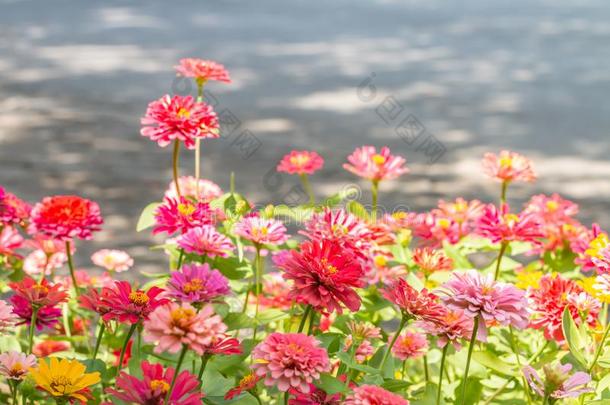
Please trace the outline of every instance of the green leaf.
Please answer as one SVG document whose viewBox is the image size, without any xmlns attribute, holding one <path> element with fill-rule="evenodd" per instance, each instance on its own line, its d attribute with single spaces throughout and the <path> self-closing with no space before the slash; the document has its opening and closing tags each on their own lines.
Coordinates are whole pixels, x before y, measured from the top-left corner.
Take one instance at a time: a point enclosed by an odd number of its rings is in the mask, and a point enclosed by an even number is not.
<svg viewBox="0 0 610 405">
<path fill-rule="evenodd" d="M 215 368 L 210 364 L 205 369 L 202 381 L 203 381 L 202 389 L 206 394 L 211 396 L 218 395 L 224 395 L 227 391 L 233 387 L 234 383 L 233 379 L 226 378 Z"/>
<path fill-rule="evenodd" d="M 466 256 L 461 253 L 456 246 L 445 242 L 443 244 L 443 248 L 446 254 L 452 259 L 454 263 L 454 267 L 460 269 L 470 269 L 475 268 L 466 257 Z"/>
<path fill-rule="evenodd" d="M 234 330 L 241 329 L 252 328 L 255 324 L 253 319 L 247 315 L 242 313 L 230 313 L 222 320 L 227 326 L 228 330 Z"/>
<path fill-rule="evenodd" d="M 276 322 L 283 319 L 289 317 L 289 314 L 284 311 L 277 309 L 268 309 L 264 311 L 260 312 L 256 318 L 258 325 L 264 325 L 272 322 Z"/>
<path fill-rule="evenodd" d="M 155 221 L 155 213 L 157 209 L 161 204 L 160 202 L 154 202 L 147 205 L 141 213 L 137 223 L 136 230 L 138 233 L 154 225 Z"/>
<path fill-rule="evenodd" d="M 586 349 L 586 336 L 583 336 L 574 321 L 567 306 L 564 310 L 562 318 L 562 324 L 563 332 L 571 353 L 578 362 L 585 368 L 587 368 L 587 362 L 584 356 Z"/>
<path fill-rule="evenodd" d="M 341 381 L 335 377 L 329 374 L 323 374 L 320 376 L 320 380 L 317 386 L 325 391 L 329 394 L 333 394 L 341 392 L 345 392 L 345 383 Z"/>
<path fill-rule="evenodd" d="M 390 380 L 385 380 L 382 386 L 385 389 L 392 392 L 404 392 L 410 385 L 407 381 L 392 379 L 388 379 Z"/>
<path fill-rule="evenodd" d="M 473 352 L 472 358 L 480 364 L 502 375 L 509 376 L 514 376 L 518 377 L 519 373 L 514 367 L 506 363 L 493 354 L 488 351 L 481 351 L 479 352 Z"/>
<path fill-rule="evenodd" d="M 366 220 L 370 219 L 369 218 L 369 214 L 364 206 L 358 202 L 357 201 L 351 200 L 346 205 L 346 210 L 351 213 L 357 217 Z"/>
</svg>

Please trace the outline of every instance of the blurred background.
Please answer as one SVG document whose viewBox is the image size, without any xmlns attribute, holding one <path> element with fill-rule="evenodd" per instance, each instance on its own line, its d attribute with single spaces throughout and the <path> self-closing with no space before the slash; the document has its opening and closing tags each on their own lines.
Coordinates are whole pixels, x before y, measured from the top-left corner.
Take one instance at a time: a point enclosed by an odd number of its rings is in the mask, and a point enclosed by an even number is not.
<svg viewBox="0 0 610 405">
<path fill-rule="evenodd" d="M 439 198 L 450 199 L 460 196 L 491 201 L 498 198 L 499 185 L 484 177 L 479 166 L 484 152 L 512 149 L 533 158 L 540 179 L 533 185 L 510 187 L 510 203 L 520 205 L 533 194 L 557 192 L 581 205 L 581 220 L 610 227 L 610 104 L 606 100 L 610 90 L 610 5 L 607 0 L 564 1 L 560 0 L 472 1 L 360 1 L 356 0 L 258 1 L 20 1 L 0 0 L 0 185 L 32 203 L 49 194 L 75 193 L 99 202 L 107 224 L 93 243 L 81 243 L 84 254 L 102 247 L 127 249 L 141 270 L 157 270 L 164 265 L 159 252 L 150 252 L 150 232 L 135 233 L 135 224 L 143 206 L 160 199 L 171 178 L 171 151 L 139 135 L 139 120 L 149 102 L 165 94 L 185 94 L 196 90 L 188 82 L 176 79 L 173 67 L 181 57 L 195 57 L 217 60 L 230 70 L 233 84 L 209 83 L 206 96 L 222 116 L 223 138 L 203 144 L 203 175 L 228 190 L 229 172 L 235 171 L 238 190 L 259 204 L 291 202 L 299 179 L 274 175 L 275 164 L 291 149 L 316 149 L 326 160 L 325 168 L 311 179 L 319 197 L 355 184 L 363 187 L 362 202 L 369 202 L 368 186 L 340 168 L 347 155 L 360 144 L 389 145 L 394 153 L 405 156 L 412 173 L 382 185 L 381 204 L 389 210 L 398 207 L 422 210 L 433 208 Z M 193 154 L 182 153 L 182 174 L 193 173 Z M 79 254 L 80 265 L 88 266 L 88 255 Z"/>
</svg>

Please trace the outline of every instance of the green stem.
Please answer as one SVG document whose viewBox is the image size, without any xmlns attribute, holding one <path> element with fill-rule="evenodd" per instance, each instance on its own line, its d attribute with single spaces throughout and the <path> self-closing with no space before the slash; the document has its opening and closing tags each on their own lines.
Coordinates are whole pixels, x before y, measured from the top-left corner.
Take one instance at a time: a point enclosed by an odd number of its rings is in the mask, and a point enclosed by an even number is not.
<svg viewBox="0 0 610 405">
<path fill-rule="evenodd" d="M 18 394 L 17 384 L 14 384 L 9 382 L 9 388 L 11 389 L 12 397 L 12 403 L 13 405 L 17 405 L 17 392 Z"/>
<path fill-rule="evenodd" d="M 31 354 L 33 350 L 33 341 L 35 330 L 35 329 L 39 308 L 34 306 L 32 309 L 31 321 L 29 331 L 29 349 L 28 354 Z"/>
<path fill-rule="evenodd" d="M 462 405 L 466 404 L 466 391 L 467 381 L 470 365 L 472 354 L 476 339 L 479 323 L 479 315 L 475 318 L 472 335 L 469 346 L 466 365 L 463 379 L 462 384 L 462 396 L 461 394 L 462 401 Z"/>
<path fill-rule="evenodd" d="M 315 311 L 311 311 L 310 321 L 307 334 L 310 335 L 312 334 L 317 312 Z"/>
<path fill-rule="evenodd" d="M 308 305 L 305 310 L 302 316 L 302 318 L 298 328 L 298 332 L 296 333 L 301 333 L 303 330 L 307 319 L 311 310 L 312 310 L 312 306 L 310 305 Z"/>
<path fill-rule="evenodd" d="M 80 290 L 75 275 L 73 260 L 71 252 L 71 243 L 70 241 L 66 241 L 66 252 L 68 263 L 70 274 L 72 281 L 74 290 L 76 294 L 77 299 L 78 298 L 80 294 Z"/>
<path fill-rule="evenodd" d="M 311 187 L 307 174 L 303 173 L 299 175 L 303 186 L 309 197 L 309 202 L 311 205 L 315 205 L 315 198 L 312 187 Z"/>
<path fill-rule="evenodd" d="M 497 280 L 499 276 L 500 272 L 500 267 L 503 256 L 508 246 L 508 242 L 502 242 L 498 255 L 496 262 L 495 274 L 494 275 L 494 280 Z"/>
<path fill-rule="evenodd" d="M 253 333 L 253 340 L 256 340 L 256 337 L 258 324 L 259 302 L 261 293 L 262 277 L 264 263 L 263 258 L 261 255 L 261 246 L 258 244 L 255 245 L 256 250 L 255 263 L 255 292 L 256 296 L 255 307 L 255 323 Z"/>
<path fill-rule="evenodd" d="M 178 181 L 178 167 L 179 159 L 180 141 L 175 139 L 174 144 L 172 163 L 173 173 L 173 178 L 176 189 L 179 198 L 180 200 L 181 194 L 181 193 Z"/>
<path fill-rule="evenodd" d="M 515 340 L 513 328 L 509 324 L 509 330 L 511 342 L 511 346 L 514 353 L 516 357 L 518 368 L 520 372 L 523 368 L 521 364 L 519 351 Z M 530 395 L 529 391 L 529 387 L 525 378 L 525 376 L 522 376 L 522 382 L 524 390 L 526 394 L 528 404 L 530 405 L 532 404 Z"/>
<path fill-rule="evenodd" d="M 442 392 L 442 385 L 443 375 L 445 364 L 446 355 L 448 350 L 449 344 L 446 344 L 443 348 L 442 353 L 438 382 L 438 388 L 436 400 L 436 405 L 440 405 L 441 398 Z"/>
<path fill-rule="evenodd" d="M 175 370 L 170 386 L 165 399 L 165 404 L 168 405 L 170 404 L 171 395 L 173 391 L 177 378 L 179 374 L 180 370 L 182 364 L 187 351 L 188 347 L 187 345 L 183 345 L 183 347 L 180 353 L 178 361 Z"/>
<path fill-rule="evenodd" d="M 610 322 L 606 327 L 601 341 L 598 348 L 597 348 L 595 356 L 593 361 L 591 365 L 588 369 L 588 372 L 590 375 L 595 366 L 603 350 L 605 341 L 610 331 Z"/>
<path fill-rule="evenodd" d="M 283 401 L 284 405 L 287 405 L 289 400 L 289 393 L 288 391 L 284 393 L 284 399 Z"/>
<path fill-rule="evenodd" d="M 501 204 L 504 204 L 506 201 L 506 197 L 508 185 L 508 181 L 504 181 L 502 182 L 501 197 Z"/>
<path fill-rule="evenodd" d="M 378 190 L 379 182 L 373 179 L 372 184 L 372 208 L 371 217 L 373 221 L 376 221 L 377 215 L 378 195 Z"/>
<path fill-rule="evenodd" d="M 425 379 L 426 383 L 428 383 L 430 379 L 429 377 L 429 373 L 427 357 L 425 354 L 423 357 L 423 363 Z"/>
<path fill-rule="evenodd" d="M 184 249 L 180 248 L 182 249 L 179 249 L 179 256 L 177 264 L 176 270 L 180 270 L 181 267 L 184 259 Z"/>
<path fill-rule="evenodd" d="M 501 386 L 495 391 L 492 394 L 483 404 L 483 405 L 487 405 L 491 404 L 494 399 L 514 380 L 515 380 L 515 377 L 512 377 L 509 379 Z"/>
<path fill-rule="evenodd" d="M 200 386 L 202 385 L 202 377 L 205 370 L 207 364 L 209 360 L 210 356 L 206 353 L 201 358 L 201 364 L 198 375 L 198 378 Z"/>
<path fill-rule="evenodd" d="M 94 361 L 97 357 L 98 352 L 102 339 L 103 335 L 105 331 L 105 323 L 102 321 L 100 325 L 98 334 L 94 351 L 93 355 L 93 359 Z"/>
<path fill-rule="evenodd" d="M 400 322 L 399 326 L 392 339 L 384 355 L 380 364 L 379 370 L 383 371 L 385 364 L 394 345 L 399 336 L 407 321 L 407 317 L 403 315 Z"/>
<path fill-rule="evenodd" d="M 116 375 L 118 376 L 121 369 L 122 369 L 123 365 L 124 358 L 128 344 L 131 338 L 137 327 L 138 323 L 136 323 L 131 326 L 129 330 L 120 353 L 119 362 L 117 368 L 117 373 Z"/>
</svg>

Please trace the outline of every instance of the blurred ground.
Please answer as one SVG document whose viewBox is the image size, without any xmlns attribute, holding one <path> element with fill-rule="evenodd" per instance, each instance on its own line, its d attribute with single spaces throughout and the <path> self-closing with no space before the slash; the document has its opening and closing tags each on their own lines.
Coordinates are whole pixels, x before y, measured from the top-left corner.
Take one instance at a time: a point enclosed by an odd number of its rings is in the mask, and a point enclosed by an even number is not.
<svg viewBox="0 0 610 405">
<path fill-rule="evenodd" d="M 420 1 L 212 1 L 0 1 L 0 185 L 33 202 L 50 193 L 76 193 L 99 201 L 108 224 L 95 243 L 83 246 L 84 254 L 100 247 L 127 248 L 144 270 L 161 267 L 158 253 L 148 252 L 149 235 L 134 232 L 137 215 L 148 202 L 159 200 L 170 179 L 171 152 L 139 136 L 139 120 L 148 102 L 166 93 L 186 93 L 185 83 L 176 81 L 172 67 L 180 57 L 204 57 L 225 63 L 235 81 L 232 85 L 210 84 L 208 97 L 240 126 L 225 124 L 225 138 L 205 144 L 203 174 L 228 189 L 229 171 L 237 172 L 237 187 L 260 204 L 290 199 L 294 179 L 269 177 L 278 159 L 292 148 L 315 148 L 327 159 L 326 168 L 312 179 L 319 194 L 328 194 L 356 180 L 340 168 L 345 156 L 360 144 L 386 145 L 407 158 L 412 174 L 382 187 L 382 203 L 389 209 L 398 205 L 427 210 L 439 199 L 461 195 L 489 200 L 497 197 L 497 185 L 482 177 L 479 162 L 483 152 L 509 148 L 533 157 L 541 179 L 533 186 L 511 188 L 513 203 L 520 204 L 533 192 L 558 192 L 580 203 L 582 220 L 610 227 L 610 104 L 606 100 L 610 90 L 610 4 L 605 0 L 590 1 L 524 0 L 504 3 L 479 0 L 462 2 Z M 446 151 L 433 164 L 424 143 L 436 139 Z M 412 114 L 421 125 L 397 134 L 395 127 Z M 192 156 L 183 155 L 183 174 L 192 170 Z M 78 258 L 86 266 L 86 254 Z"/>
</svg>

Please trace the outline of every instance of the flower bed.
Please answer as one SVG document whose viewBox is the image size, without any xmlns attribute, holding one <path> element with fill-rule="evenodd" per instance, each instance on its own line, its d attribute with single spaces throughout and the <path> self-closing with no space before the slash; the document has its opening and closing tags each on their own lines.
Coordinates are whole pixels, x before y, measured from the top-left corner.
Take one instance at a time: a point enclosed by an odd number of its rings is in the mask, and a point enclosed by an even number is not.
<svg viewBox="0 0 610 405">
<path fill-rule="evenodd" d="M 370 405 L 383 404 L 501 404 L 608 403 L 610 399 L 610 352 L 607 347 L 610 288 L 610 241 L 598 226 L 586 227 L 577 220 L 578 205 L 557 195 L 534 195 L 521 210 L 509 207 L 510 184 L 537 180 L 532 164 L 525 156 L 506 151 L 485 154 L 481 168 L 498 185 L 499 199 L 495 204 L 461 199 L 442 201 L 430 212 L 385 212 L 379 208 L 380 186 L 409 172 L 405 160 L 385 147 L 361 146 L 348 156 L 343 168 L 371 184 L 372 201 L 368 208 L 344 192 L 319 201 L 309 179 L 325 162 L 315 151 L 292 151 L 279 162 L 276 170 L 299 177 L 310 201 L 304 205 L 257 207 L 232 187 L 228 193 L 199 174 L 202 144 L 221 135 L 216 113 L 203 99 L 203 88 L 210 81 L 230 83 L 230 76 L 221 64 L 186 58 L 176 67 L 178 74 L 195 80 L 199 96 L 164 96 L 150 104 L 142 120 L 142 135 L 173 151 L 173 180 L 164 196 L 144 209 L 136 227 L 166 237 L 161 248 L 168 257 L 169 271 L 137 275 L 133 259 L 122 250 L 102 249 L 91 256 L 91 262 L 105 271 L 100 277 L 73 268 L 79 245 L 93 238 L 104 224 L 99 205 L 81 196 L 48 196 L 32 206 L 0 186 L 0 263 L 4 300 L 0 300 L 0 374 L 5 378 L 0 388 L 1 403 L 212 404 Z M 195 175 L 180 177 L 179 158 L 184 149 L 195 156 Z M 289 235 L 287 223 L 299 230 Z"/>
</svg>

